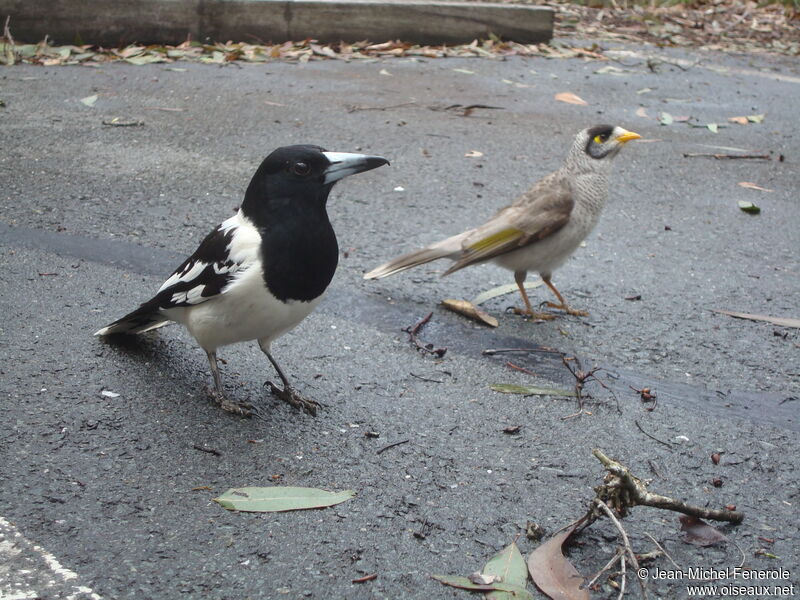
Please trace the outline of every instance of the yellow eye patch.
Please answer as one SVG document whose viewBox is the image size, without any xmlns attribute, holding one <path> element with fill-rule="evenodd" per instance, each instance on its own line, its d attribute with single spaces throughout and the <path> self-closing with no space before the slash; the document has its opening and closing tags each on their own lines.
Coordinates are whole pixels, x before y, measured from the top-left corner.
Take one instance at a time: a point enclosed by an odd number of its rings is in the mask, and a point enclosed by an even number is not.
<svg viewBox="0 0 800 600">
<path fill-rule="evenodd" d="M 594 142 L 598 144 L 601 144 L 605 142 L 606 140 L 600 135 L 598 135 L 594 137 Z"/>
</svg>

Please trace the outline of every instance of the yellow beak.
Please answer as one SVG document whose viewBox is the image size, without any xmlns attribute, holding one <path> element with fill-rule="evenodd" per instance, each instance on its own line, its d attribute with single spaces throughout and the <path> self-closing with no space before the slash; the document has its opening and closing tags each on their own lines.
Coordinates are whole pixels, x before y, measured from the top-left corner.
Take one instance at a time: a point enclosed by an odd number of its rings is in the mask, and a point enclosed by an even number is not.
<svg viewBox="0 0 800 600">
<path fill-rule="evenodd" d="M 632 140 L 639 139 L 642 137 L 639 134 L 629 131 L 623 129 L 621 134 L 617 136 L 616 140 L 621 144 L 623 144 Z"/>
</svg>

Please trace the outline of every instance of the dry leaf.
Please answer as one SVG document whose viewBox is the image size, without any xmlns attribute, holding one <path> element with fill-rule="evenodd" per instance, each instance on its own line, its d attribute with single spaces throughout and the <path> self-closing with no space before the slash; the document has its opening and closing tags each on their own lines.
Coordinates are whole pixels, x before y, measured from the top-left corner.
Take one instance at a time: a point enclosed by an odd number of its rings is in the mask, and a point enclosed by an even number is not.
<svg viewBox="0 0 800 600">
<path fill-rule="evenodd" d="M 468 152 L 463 156 L 470 158 L 475 158 L 482 157 L 483 153 L 479 151 L 475 150 L 473 150 Z"/>
<path fill-rule="evenodd" d="M 589 104 L 584 100 L 575 94 L 570 92 L 563 92 L 555 95 L 555 100 L 576 105 L 583 105 L 585 106 Z"/>
<path fill-rule="evenodd" d="M 744 181 L 745 182 L 739 182 L 738 185 L 744 188 L 761 191 L 768 192 L 773 192 L 774 190 L 762 187 L 752 182 L 748 182 Z"/>
<path fill-rule="evenodd" d="M 446 299 L 440 304 L 449 310 L 458 313 L 471 319 L 496 328 L 499 324 L 498 320 L 487 313 L 479 309 L 474 305 L 466 300 Z"/>
<path fill-rule="evenodd" d="M 731 117 L 727 120 L 730 122 L 737 123 L 742 125 L 746 125 L 750 122 L 747 116 L 737 116 L 735 117 Z"/>
<path fill-rule="evenodd" d="M 571 563 L 564 556 L 562 550 L 563 545 L 585 519 L 581 519 L 560 533 L 552 537 L 533 551 L 528 558 L 527 563 L 529 572 L 534 582 L 543 593 L 553 600 L 589 600 L 590 596 L 588 589 L 581 589 L 584 579 Z"/>
<path fill-rule="evenodd" d="M 765 315 L 747 313 L 731 311 L 720 309 L 711 309 L 715 312 L 727 315 L 735 318 L 767 322 L 781 327 L 800 328 L 800 319 L 785 317 L 773 317 Z"/>
<path fill-rule="evenodd" d="M 381 69 L 379 73 L 382 75 L 387 76 L 392 76 L 391 72 L 390 74 L 386 69 Z"/>
<path fill-rule="evenodd" d="M 681 525 L 681 531 L 687 532 L 682 541 L 703 547 L 711 546 L 727 540 L 726 536 L 716 529 L 698 518 L 687 515 L 683 515 L 679 518 Z"/>
</svg>

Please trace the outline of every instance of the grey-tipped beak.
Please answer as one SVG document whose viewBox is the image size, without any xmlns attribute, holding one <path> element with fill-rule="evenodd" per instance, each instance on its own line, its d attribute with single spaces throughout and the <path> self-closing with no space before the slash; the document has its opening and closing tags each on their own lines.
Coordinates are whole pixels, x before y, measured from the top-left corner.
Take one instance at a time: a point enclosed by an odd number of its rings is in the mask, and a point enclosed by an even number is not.
<svg viewBox="0 0 800 600">
<path fill-rule="evenodd" d="M 324 183 L 329 184 L 333 183 L 347 176 L 367 171 L 381 166 L 385 164 L 390 164 L 388 160 L 382 157 L 350 153 L 324 152 L 324 154 L 331 163 L 324 172 Z"/>
</svg>

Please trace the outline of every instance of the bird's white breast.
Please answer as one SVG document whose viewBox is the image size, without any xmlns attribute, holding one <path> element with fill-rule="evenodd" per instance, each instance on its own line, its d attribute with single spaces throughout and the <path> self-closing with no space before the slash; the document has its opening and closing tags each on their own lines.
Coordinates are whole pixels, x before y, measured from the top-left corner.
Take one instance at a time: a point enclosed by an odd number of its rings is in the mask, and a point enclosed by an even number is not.
<svg viewBox="0 0 800 600">
<path fill-rule="evenodd" d="M 221 346 L 249 340 L 263 340 L 267 344 L 294 328 L 315 309 L 321 299 L 317 298 L 310 302 L 292 301 L 284 303 L 275 298 L 265 287 L 261 265 L 257 263 L 248 268 L 224 293 L 198 305 L 165 311 L 170 317 L 184 324 L 205 350 L 212 350 Z"/>
</svg>

